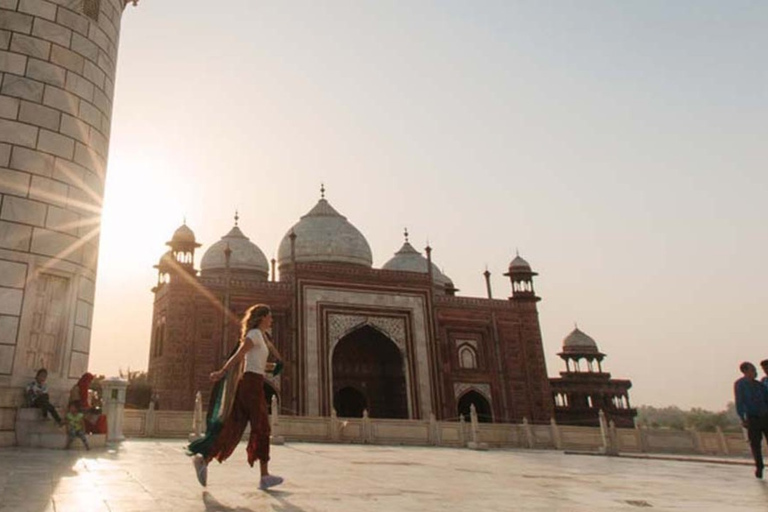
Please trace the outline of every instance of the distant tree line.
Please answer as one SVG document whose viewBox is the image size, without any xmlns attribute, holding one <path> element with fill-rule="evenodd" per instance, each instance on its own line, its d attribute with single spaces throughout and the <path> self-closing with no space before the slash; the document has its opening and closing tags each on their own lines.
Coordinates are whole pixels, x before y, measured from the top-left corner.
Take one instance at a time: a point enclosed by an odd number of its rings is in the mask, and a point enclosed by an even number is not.
<svg viewBox="0 0 768 512">
<path fill-rule="evenodd" d="M 693 408 L 689 410 L 684 410 L 676 406 L 672 406 L 659 408 L 651 406 L 639 406 L 636 420 L 636 424 L 642 427 L 655 428 L 664 428 L 676 430 L 694 429 L 705 432 L 714 432 L 718 426 L 724 431 L 741 431 L 741 425 L 733 402 L 729 402 L 724 411 L 714 412 L 699 408 Z"/>
</svg>

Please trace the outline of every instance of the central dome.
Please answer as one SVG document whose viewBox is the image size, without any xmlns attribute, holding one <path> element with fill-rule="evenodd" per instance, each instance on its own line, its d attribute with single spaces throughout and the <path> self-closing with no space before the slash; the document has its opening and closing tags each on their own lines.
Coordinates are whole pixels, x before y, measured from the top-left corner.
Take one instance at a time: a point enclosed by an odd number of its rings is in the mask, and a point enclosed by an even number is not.
<svg viewBox="0 0 768 512">
<path fill-rule="evenodd" d="M 359 230 L 333 208 L 325 198 L 321 198 L 316 205 L 295 224 L 286 234 L 279 245 L 278 254 L 278 262 L 281 266 L 291 263 L 291 243 L 290 236 L 292 232 L 296 234 L 295 247 L 295 257 L 297 262 L 328 262 L 352 264 L 364 266 L 370 268 L 372 264 L 372 254 L 368 242 Z"/>
</svg>

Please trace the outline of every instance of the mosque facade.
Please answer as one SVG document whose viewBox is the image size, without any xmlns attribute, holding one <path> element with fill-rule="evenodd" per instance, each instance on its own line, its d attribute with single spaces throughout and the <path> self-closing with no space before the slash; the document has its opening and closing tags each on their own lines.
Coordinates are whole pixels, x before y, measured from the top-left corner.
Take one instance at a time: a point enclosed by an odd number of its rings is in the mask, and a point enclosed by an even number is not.
<svg viewBox="0 0 768 512">
<path fill-rule="evenodd" d="M 536 274 L 519 254 L 511 260 L 506 274 L 511 280 L 511 297 L 498 299 L 488 298 L 459 296 L 452 280 L 433 263 L 429 246 L 423 255 L 410 244 L 407 233 L 402 247 L 380 268 L 374 268 L 371 249 L 363 234 L 323 197 L 287 231 L 279 246 L 276 260 L 268 261 L 262 250 L 242 232 L 237 222 L 227 234 L 205 250 L 198 269 L 194 268 L 195 252 L 200 246 L 189 226 L 178 227 L 158 265 L 149 360 L 149 379 L 161 409 L 192 410 L 198 390 L 206 404 L 210 388 L 209 373 L 220 366 L 240 338 L 239 322 L 246 308 L 257 303 L 270 304 L 274 315 L 273 338 L 287 365 L 278 377 L 268 377 L 267 393 L 277 395 L 282 413 L 303 416 L 329 416 L 334 409 L 339 417 L 360 417 L 365 409 L 372 418 L 426 419 L 433 413 L 437 419 L 450 420 L 468 414 L 473 403 L 482 422 L 549 422 L 555 413 L 555 400 L 546 366 L 533 281 Z"/>
</svg>

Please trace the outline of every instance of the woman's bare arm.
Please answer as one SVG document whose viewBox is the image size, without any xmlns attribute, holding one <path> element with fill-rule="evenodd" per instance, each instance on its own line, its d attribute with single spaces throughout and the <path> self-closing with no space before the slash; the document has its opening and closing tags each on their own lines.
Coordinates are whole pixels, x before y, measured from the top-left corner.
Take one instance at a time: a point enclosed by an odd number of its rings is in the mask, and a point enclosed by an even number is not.
<svg viewBox="0 0 768 512">
<path fill-rule="evenodd" d="M 220 370 L 215 371 L 210 374 L 210 379 L 215 382 L 221 379 L 231 367 L 239 362 L 250 349 L 254 347 L 253 341 L 246 336 L 240 344 L 237 351 L 230 357 Z"/>
</svg>

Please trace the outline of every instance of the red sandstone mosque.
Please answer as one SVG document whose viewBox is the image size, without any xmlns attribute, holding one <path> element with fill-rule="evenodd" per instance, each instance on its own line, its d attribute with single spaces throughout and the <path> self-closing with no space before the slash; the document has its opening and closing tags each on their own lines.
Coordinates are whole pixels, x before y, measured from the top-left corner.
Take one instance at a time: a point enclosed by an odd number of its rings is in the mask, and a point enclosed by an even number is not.
<svg viewBox="0 0 768 512">
<path fill-rule="evenodd" d="M 261 249 L 239 229 L 237 215 L 232 229 L 204 252 L 199 271 L 194 268 L 194 252 L 200 246 L 189 226 L 178 227 L 157 267 L 148 378 L 163 409 L 192 410 L 197 390 L 205 396 L 210 388 L 208 374 L 220 365 L 239 339 L 239 320 L 246 308 L 255 303 L 269 303 L 274 313 L 273 337 L 287 364 L 281 375 L 268 378 L 267 395 L 277 395 L 282 413 L 304 416 L 329 416 L 334 408 L 339 417 L 360 417 L 365 409 L 371 417 L 425 419 L 433 412 L 437 419 L 450 420 L 468 413 L 473 403 L 481 421 L 515 423 L 524 420 L 588 425 L 596 424 L 600 408 L 619 426 L 631 426 L 635 412 L 628 403 L 629 380 L 616 381 L 601 369 L 602 354 L 593 340 L 577 329 L 565 339 L 562 354 L 568 370 L 550 381 L 547 375 L 533 279 L 537 275 L 519 254 L 510 262 L 508 273 L 513 293 L 509 299 L 459 297 L 452 281 L 431 261 L 431 248 L 426 248 L 426 258 L 409 243 L 407 233 L 402 247 L 380 268 L 373 268 L 371 250 L 363 234 L 325 200 L 324 193 L 316 205 L 286 232 L 271 266 Z"/>
</svg>

